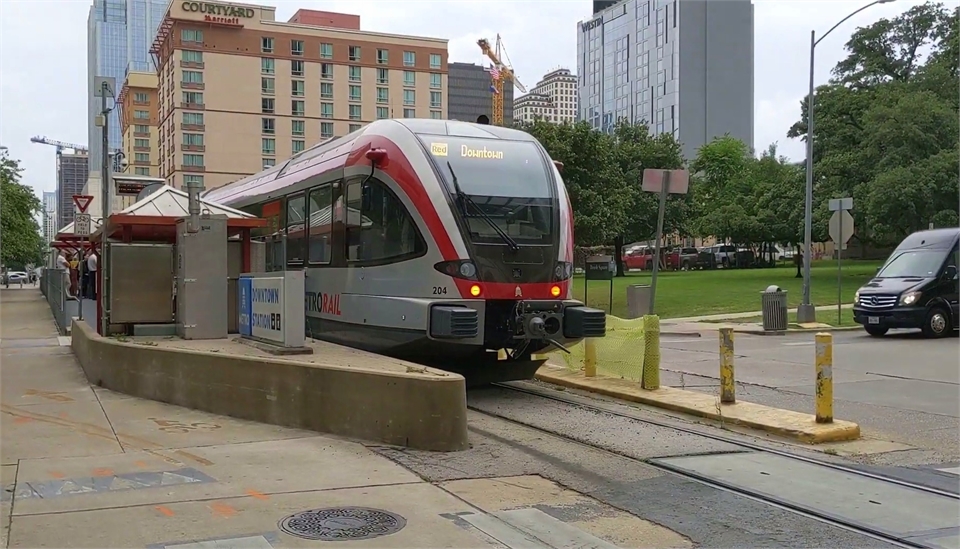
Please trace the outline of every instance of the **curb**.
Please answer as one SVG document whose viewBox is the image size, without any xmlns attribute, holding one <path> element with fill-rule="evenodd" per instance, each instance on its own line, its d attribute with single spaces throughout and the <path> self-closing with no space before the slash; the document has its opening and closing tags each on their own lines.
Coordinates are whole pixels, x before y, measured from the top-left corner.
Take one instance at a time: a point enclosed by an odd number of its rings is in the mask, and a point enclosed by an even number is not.
<svg viewBox="0 0 960 549">
<path fill-rule="evenodd" d="M 792 333 L 810 333 L 833 332 L 861 330 L 862 326 L 856 326 L 829 327 L 819 328 L 791 328 L 785 331 L 767 331 L 760 329 L 742 329 L 734 328 L 734 332 L 752 335 L 769 336 L 780 336 Z"/>
<path fill-rule="evenodd" d="M 809 444 L 816 444 L 856 440 L 860 438 L 860 427 L 855 423 L 839 420 L 829 424 L 817 424 L 813 415 L 740 401 L 734 404 L 724 404 L 718 409 L 718 398 L 710 394 L 665 387 L 654 390 L 644 390 L 638 383 L 626 380 L 601 376 L 586 378 L 580 373 L 559 366 L 544 365 L 537 371 L 536 379 L 544 382 L 665 409 L 694 416 L 746 427 Z"/>
</svg>

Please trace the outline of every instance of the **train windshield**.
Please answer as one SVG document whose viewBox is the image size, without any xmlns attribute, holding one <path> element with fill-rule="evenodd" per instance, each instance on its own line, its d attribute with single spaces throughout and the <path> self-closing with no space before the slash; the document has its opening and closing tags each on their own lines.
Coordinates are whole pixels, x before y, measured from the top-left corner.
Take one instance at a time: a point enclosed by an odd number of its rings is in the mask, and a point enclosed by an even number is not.
<svg viewBox="0 0 960 549">
<path fill-rule="evenodd" d="M 489 196 L 519 198 L 554 198 L 548 167 L 534 142 L 530 142 L 423 135 L 421 138 L 453 193 L 451 176 L 446 164 L 450 163 L 458 178 L 459 185 L 463 192 L 472 196 Z"/>
<path fill-rule="evenodd" d="M 467 139 L 444 136 L 421 136 L 451 194 L 456 197 L 458 191 L 466 196 L 465 200 L 457 200 L 457 209 L 466 222 L 472 242 L 496 244 L 550 244 L 554 233 L 554 199 L 553 183 L 542 156 L 534 143 L 483 139 Z"/>
</svg>

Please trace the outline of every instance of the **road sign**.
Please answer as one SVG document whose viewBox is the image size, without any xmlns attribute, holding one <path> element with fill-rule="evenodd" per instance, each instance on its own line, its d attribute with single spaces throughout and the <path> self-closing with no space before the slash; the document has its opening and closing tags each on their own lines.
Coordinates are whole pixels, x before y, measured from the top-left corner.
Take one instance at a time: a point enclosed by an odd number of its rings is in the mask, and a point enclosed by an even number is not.
<svg viewBox="0 0 960 549">
<path fill-rule="evenodd" d="M 92 201 L 94 197 L 89 195 L 73 195 L 72 197 L 77 213 L 86 213 L 87 209 Z"/>
<path fill-rule="evenodd" d="M 642 190 L 648 192 L 661 192 L 664 185 L 664 181 L 668 181 L 668 192 L 672 194 L 686 194 L 689 186 L 689 174 L 686 170 L 643 169 Z"/>
<path fill-rule="evenodd" d="M 830 211 L 836 211 L 849 210 L 853 209 L 853 197 L 845 197 L 847 198 L 833 199 L 829 200 L 828 206 Z"/>
<path fill-rule="evenodd" d="M 687 194 L 689 185 L 689 174 L 687 170 L 679 169 L 670 170 L 664 169 L 643 169 L 642 191 L 659 193 L 659 207 L 655 238 L 655 249 L 654 253 L 649 306 L 649 314 L 654 314 L 654 309 L 660 258 L 660 248 L 662 237 L 667 194 Z"/>
<path fill-rule="evenodd" d="M 829 234 L 832 241 L 839 245 L 845 245 L 854 233 L 854 220 L 850 213 L 846 210 L 839 210 L 834 212 L 829 221 Z"/>
<path fill-rule="evenodd" d="M 91 232 L 91 215 L 87 213 L 79 213 L 75 215 L 74 228 L 74 234 L 77 236 L 89 236 Z"/>
</svg>

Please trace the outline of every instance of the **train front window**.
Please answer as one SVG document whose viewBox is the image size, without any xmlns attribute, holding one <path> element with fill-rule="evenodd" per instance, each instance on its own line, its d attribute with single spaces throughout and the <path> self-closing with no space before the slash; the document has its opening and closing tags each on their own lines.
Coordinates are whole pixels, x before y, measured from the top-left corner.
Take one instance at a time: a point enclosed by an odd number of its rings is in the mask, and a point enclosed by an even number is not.
<svg viewBox="0 0 960 549">
<path fill-rule="evenodd" d="M 547 165 L 536 144 L 532 142 L 469 138 L 462 138 L 434 135 L 421 135 L 420 138 L 435 162 L 447 185 L 453 194 L 452 179 L 446 165 L 448 161 L 457 175 L 459 186 L 467 195 L 518 198 L 553 198 L 555 195 Z"/>
</svg>

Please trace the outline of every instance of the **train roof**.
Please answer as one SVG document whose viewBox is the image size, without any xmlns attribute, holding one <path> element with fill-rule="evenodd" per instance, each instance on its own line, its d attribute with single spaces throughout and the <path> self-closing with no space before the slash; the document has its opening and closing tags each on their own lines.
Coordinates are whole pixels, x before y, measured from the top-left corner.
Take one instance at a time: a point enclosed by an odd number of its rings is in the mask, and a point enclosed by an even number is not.
<svg viewBox="0 0 960 549">
<path fill-rule="evenodd" d="M 375 132 L 387 124 L 399 124 L 416 135 L 439 135 L 455 137 L 520 141 L 536 141 L 529 133 L 515 129 L 450 120 L 420 119 L 389 119 L 375 121 L 345 136 L 330 138 L 300 152 L 283 162 L 258 173 L 203 193 L 204 201 L 242 206 L 241 202 L 249 197 L 262 196 L 282 188 L 299 179 L 292 176 L 301 171 L 316 167 L 313 171 L 319 171 L 319 164 L 328 164 L 324 170 L 344 164 L 357 138 L 369 132 Z"/>
</svg>

